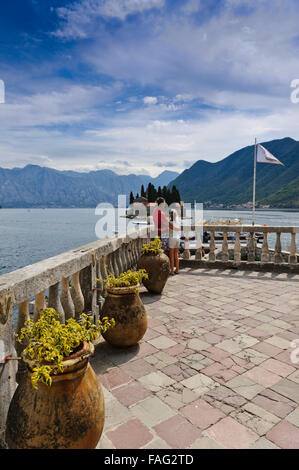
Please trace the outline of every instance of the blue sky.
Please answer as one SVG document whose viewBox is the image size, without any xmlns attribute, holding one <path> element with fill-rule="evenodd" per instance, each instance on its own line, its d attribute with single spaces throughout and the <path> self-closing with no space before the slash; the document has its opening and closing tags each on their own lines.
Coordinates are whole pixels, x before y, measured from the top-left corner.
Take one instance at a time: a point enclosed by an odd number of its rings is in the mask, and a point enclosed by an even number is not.
<svg viewBox="0 0 299 470">
<path fill-rule="evenodd" d="M 181 171 L 199 159 L 216 161 L 241 147 L 253 144 L 255 136 L 261 141 L 288 136 L 299 139 L 299 106 L 290 101 L 290 82 L 299 77 L 299 21 L 298 2 L 293 0 L 146 0 L 11 0 L 1 3 L 0 26 L 0 78 L 5 82 L 6 102 L 0 105 L 0 166 L 9 168 L 30 163 L 61 169 L 84 171 L 109 168 L 119 173 L 147 173 L 154 176 L 165 169 Z"/>
</svg>

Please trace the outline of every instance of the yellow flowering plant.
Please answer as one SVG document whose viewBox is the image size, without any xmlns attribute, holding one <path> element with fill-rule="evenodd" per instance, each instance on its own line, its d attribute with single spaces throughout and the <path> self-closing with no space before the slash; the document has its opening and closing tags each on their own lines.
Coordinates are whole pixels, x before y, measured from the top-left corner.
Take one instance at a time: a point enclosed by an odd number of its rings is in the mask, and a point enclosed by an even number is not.
<svg viewBox="0 0 299 470">
<path fill-rule="evenodd" d="M 106 317 L 95 323 L 84 313 L 80 316 L 79 322 L 72 318 L 68 319 L 65 324 L 60 323 L 59 319 L 59 315 L 53 308 L 47 308 L 42 311 L 38 320 L 34 322 L 30 319 L 25 322 L 25 326 L 17 337 L 18 342 L 28 341 L 28 343 L 23 352 L 23 358 L 32 361 L 35 366 L 31 375 L 31 381 L 34 388 L 36 388 L 39 381 L 51 387 L 52 381 L 51 374 L 56 374 L 64 371 L 64 359 L 81 348 L 84 342 L 88 343 L 94 341 L 100 334 L 115 325 L 114 319 L 110 320 Z"/>
<path fill-rule="evenodd" d="M 106 279 L 102 279 L 107 288 L 108 287 L 122 287 L 133 286 L 141 284 L 143 280 L 148 278 L 148 275 L 145 269 L 141 269 L 137 271 L 127 270 L 126 272 L 122 273 L 117 277 L 111 273 L 109 273 Z M 96 279 L 97 282 L 101 279 Z"/>
<path fill-rule="evenodd" d="M 149 255 L 153 255 L 161 253 L 163 253 L 163 250 L 161 249 L 162 243 L 159 237 L 156 237 L 155 239 L 146 244 L 143 244 L 142 250 L 142 254 Z"/>
</svg>

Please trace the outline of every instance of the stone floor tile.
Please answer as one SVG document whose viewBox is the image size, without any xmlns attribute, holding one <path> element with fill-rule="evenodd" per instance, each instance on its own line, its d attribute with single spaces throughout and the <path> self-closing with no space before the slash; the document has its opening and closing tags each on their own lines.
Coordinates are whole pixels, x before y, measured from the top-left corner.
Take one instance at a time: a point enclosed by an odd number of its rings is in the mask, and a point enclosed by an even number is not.
<svg viewBox="0 0 299 470">
<path fill-rule="evenodd" d="M 114 388 L 127 383 L 131 381 L 131 377 L 118 367 L 116 367 L 111 369 L 104 374 L 99 374 L 98 376 L 100 383 L 104 385 L 108 390 L 110 390 Z"/>
<path fill-rule="evenodd" d="M 294 352 L 293 349 L 287 349 L 289 350 L 284 350 L 275 356 L 275 360 L 276 359 L 289 365 L 290 366 L 296 368 L 294 369 L 299 369 L 299 362 L 294 362 L 292 359 L 291 353 Z M 295 360 L 297 361 L 298 357 L 297 353 L 295 356 Z"/>
<path fill-rule="evenodd" d="M 114 446 L 118 449 L 136 449 L 140 448 L 150 442 L 153 438 L 152 434 L 147 427 L 142 424 L 138 419 L 132 419 L 120 425 L 115 429 L 107 432 L 107 436 Z"/>
<path fill-rule="evenodd" d="M 201 429 L 205 429 L 225 417 L 225 414 L 217 408 L 213 408 L 210 404 L 203 400 L 200 399 L 180 409 L 180 413 L 184 415 L 190 422 L 196 426 Z"/>
<path fill-rule="evenodd" d="M 153 427 L 159 423 L 168 419 L 177 414 L 175 410 L 171 408 L 156 396 L 151 396 L 132 406 L 130 410 L 133 415 L 137 418 L 144 424 L 149 427 Z"/>
<path fill-rule="evenodd" d="M 196 400 L 199 396 L 196 392 L 181 385 L 181 383 L 175 383 L 165 388 L 157 393 L 157 396 L 169 406 L 174 409 L 178 410 L 187 404 L 192 402 Z"/>
<path fill-rule="evenodd" d="M 191 338 L 187 343 L 187 347 L 195 351 L 201 351 L 205 349 L 210 347 L 210 345 L 209 343 L 198 338 Z"/>
<path fill-rule="evenodd" d="M 223 384 L 238 375 L 238 373 L 233 370 L 231 365 L 227 366 L 226 367 L 223 363 L 219 363 L 215 362 L 214 363 L 203 369 L 202 368 L 202 373 L 210 377 L 214 380 L 222 384 Z M 244 368 L 243 373 L 245 370 Z"/>
<path fill-rule="evenodd" d="M 191 368 L 182 362 L 180 361 L 173 364 L 169 365 L 162 369 L 161 368 L 161 372 L 165 374 L 177 382 L 179 382 L 185 379 L 193 376 L 197 374 L 197 370 Z"/>
<path fill-rule="evenodd" d="M 248 449 L 254 442 L 258 440 L 259 435 L 236 421 L 232 417 L 228 416 L 209 428 L 205 433 L 209 437 L 217 441 L 226 448 L 231 449 Z"/>
<path fill-rule="evenodd" d="M 242 396 L 232 389 L 221 385 L 220 387 L 215 388 L 204 394 L 203 399 L 214 407 L 220 409 L 223 413 L 228 414 L 237 409 L 243 405 L 247 403 L 247 400 Z"/>
<path fill-rule="evenodd" d="M 299 449 L 299 428 L 285 420 L 283 420 L 274 427 L 266 434 L 266 438 L 271 441 L 278 446 L 283 449 Z"/>
<path fill-rule="evenodd" d="M 243 376 L 247 377 L 253 381 L 266 388 L 266 387 L 270 387 L 281 380 L 281 378 L 279 375 L 275 374 L 264 368 L 260 365 L 253 368 L 243 374 Z"/>
<path fill-rule="evenodd" d="M 202 438 L 197 439 L 192 445 L 187 448 L 192 449 L 224 449 L 224 446 L 223 446 L 215 441 L 215 440 L 205 437 L 200 437 Z"/>
<path fill-rule="evenodd" d="M 118 401 L 115 397 L 114 399 L 106 403 L 105 409 L 105 413 L 106 417 L 105 418 L 104 429 L 105 431 L 116 426 L 117 425 L 122 423 L 125 422 L 131 418 L 131 414 L 129 409 Z"/>
<path fill-rule="evenodd" d="M 296 371 L 296 369 L 276 359 L 270 358 L 262 363 L 261 367 L 267 369 L 267 370 L 276 374 L 282 377 L 286 377 Z"/>
<path fill-rule="evenodd" d="M 245 349 L 236 354 L 237 357 L 242 359 L 246 361 L 247 363 L 252 365 L 252 366 L 261 364 L 262 363 L 270 357 L 254 349 L 248 348 Z"/>
<path fill-rule="evenodd" d="M 171 449 L 171 447 L 163 440 L 159 438 L 154 438 L 153 440 L 146 445 L 141 448 L 143 449 Z"/>
<path fill-rule="evenodd" d="M 299 370 L 295 370 L 295 372 L 294 372 L 288 376 L 288 380 L 290 380 L 297 383 L 298 385 L 299 383 Z"/>
<path fill-rule="evenodd" d="M 299 408 L 297 407 L 294 411 L 287 415 L 285 419 L 295 426 L 299 427 Z"/>
<path fill-rule="evenodd" d="M 168 337 L 168 336 L 162 335 L 147 341 L 156 348 L 159 349 L 166 349 L 176 345 L 177 343 Z"/>
<path fill-rule="evenodd" d="M 277 446 L 272 442 L 268 440 L 264 437 L 261 437 L 261 438 L 254 442 L 249 448 L 252 449 L 279 449 L 279 447 Z"/>
<path fill-rule="evenodd" d="M 298 384 L 290 380 L 286 379 L 283 379 L 278 382 L 275 385 L 271 386 L 271 389 L 284 396 L 294 401 L 299 404 L 299 389 Z"/>
<path fill-rule="evenodd" d="M 154 366 L 154 368 L 159 370 L 164 368 L 165 367 L 170 364 L 176 363 L 177 362 L 177 358 L 168 354 L 164 351 L 160 351 L 152 355 L 145 357 L 145 361 Z"/>
<path fill-rule="evenodd" d="M 219 348 L 215 346 L 212 346 L 208 348 L 201 351 L 201 355 L 202 354 L 214 361 L 220 362 L 221 360 L 226 358 L 230 356 L 231 355 L 230 353 Z"/>
<path fill-rule="evenodd" d="M 268 338 L 265 341 L 265 342 L 282 349 L 286 349 L 290 348 L 290 341 L 287 340 L 278 336 L 275 336 L 275 335 Z"/>
<path fill-rule="evenodd" d="M 157 425 L 153 428 L 160 437 L 169 444 L 172 448 L 177 449 L 185 449 L 189 447 L 197 439 L 201 436 L 201 431 L 195 426 L 191 424 L 188 420 L 184 418 L 180 415 L 177 415 Z"/>
<path fill-rule="evenodd" d="M 253 346 L 252 347 L 251 349 L 255 350 L 269 357 L 273 357 L 277 355 L 282 352 L 282 349 L 279 347 L 275 346 L 272 344 L 267 343 L 263 341 L 264 342 L 260 342 Z"/>
<path fill-rule="evenodd" d="M 175 381 L 160 371 L 156 371 L 158 372 L 153 372 L 138 379 L 143 386 L 149 390 L 153 392 L 157 392 L 171 384 L 175 383 Z"/>
<path fill-rule="evenodd" d="M 259 384 L 256 383 L 247 377 L 243 375 L 239 376 L 236 377 L 226 383 L 226 386 L 233 389 L 234 390 L 240 395 L 241 395 L 250 400 L 264 389 L 264 387 Z"/>
<path fill-rule="evenodd" d="M 261 436 L 265 435 L 274 425 L 280 422 L 280 418 L 266 411 L 262 408 L 252 403 L 247 403 L 241 408 L 232 412 L 230 416 L 245 426 L 251 429 L 256 433 Z"/>
<path fill-rule="evenodd" d="M 137 382 L 135 381 L 128 384 L 119 387 L 112 390 L 113 395 L 125 406 L 130 406 L 151 395 L 150 391 L 143 387 Z"/>
<path fill-rule="evenodd" d="M 203 374 L 199 373 L 195 375 L 191 377 L 180 382 L 182 385 L 190 389 L 195 391 L 199 396 L 220 385 L 216 382 L 210 378 Z"/>
<path fill-rule="evenodd" d="M 148 374 L 155 371 L 156 370 L 154 366 L 153 366 L 148 362 L 143 359 L 137 359 L 137 360 L 126 363 L 121 365 L 120 368 L 121 370 L 131 377 L 135 379 Z"/>
<path fill-rule="evenodd" d="M 102 435 L 96 447 L 96 449 L 115 449 L 115 447 L 112 443 L 107 437 L 105 434 L 102 434 Z"/>
<path fill-rule="evenodd" d="M 252 403 L 256 404 L 275 415 L 281 418 L 284 418 L 291 412 L 296 408 L 297 404 L 293 401 L 286 397 L 270 389 L 266 389 L 261 392 L 255 397 L 253 398 Z"/>
</svg>

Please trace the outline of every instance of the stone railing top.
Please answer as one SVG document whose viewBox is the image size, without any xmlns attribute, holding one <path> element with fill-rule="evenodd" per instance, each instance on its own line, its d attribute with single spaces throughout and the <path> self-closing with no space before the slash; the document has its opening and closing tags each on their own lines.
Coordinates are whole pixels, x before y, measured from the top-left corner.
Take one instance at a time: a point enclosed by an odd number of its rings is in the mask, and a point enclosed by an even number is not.
<svg viewBox="0 0 299 470">
<path fill-rule="evenodd" d="M 124 244 L 128 243 L 132 240 L 138 238 L 142 238 L 147 236 L 147 226 L 137 228 L 124 235 L 117 235 L 112 238 L 101 239 L 83 246 L 41 261 L 36 263 L 0 276 L 0 298 L 13 294 L 13 300 L 16 305 L 44 290 L 62 280 L 62 278 L 66 278 L 94 263 L 101 258 L 112 253 L 118 249 Z"/>
<path fill-rule="evenodd" d="M 276 233 L 299 233 L 299 226 L 277 226 L 245 225 L 195 225 L 190 222 L 190 226 L 186 220 L 183 226 L 184 230 L 189 229 L 194 231 L 199 229 L 203 231 L 226 232 L 260 232 L 267 233 L 271 232 Z"/>
</svg>

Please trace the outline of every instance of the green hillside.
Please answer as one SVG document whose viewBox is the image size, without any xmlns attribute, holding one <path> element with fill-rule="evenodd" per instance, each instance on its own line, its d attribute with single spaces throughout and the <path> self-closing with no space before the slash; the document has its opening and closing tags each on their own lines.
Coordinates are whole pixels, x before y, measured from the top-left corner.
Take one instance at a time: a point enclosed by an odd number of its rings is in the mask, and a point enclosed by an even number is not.
<svg viewBox="0 0 299 470">
<path fill-rule="evenodd" d="M 170 185 L 175 185 L 181 193 L 182 199 L 186 202 L 202 202 L 211 207 L 223 204 L 227 207 L 237 205 L 245 204 L 253 200 L 252 199 L 254 144 L 237 151 L 220 161 L 213 163 L 199 160 L 189 169 L 180 174 Z M 299 207 L 299 142 L 288 138 L 261 143 L 286 166 L 264 164 L 257 164 L 256 197 L 257 206 L 268 205 L 273 207 L 290 208 Z"/>
</svg>

